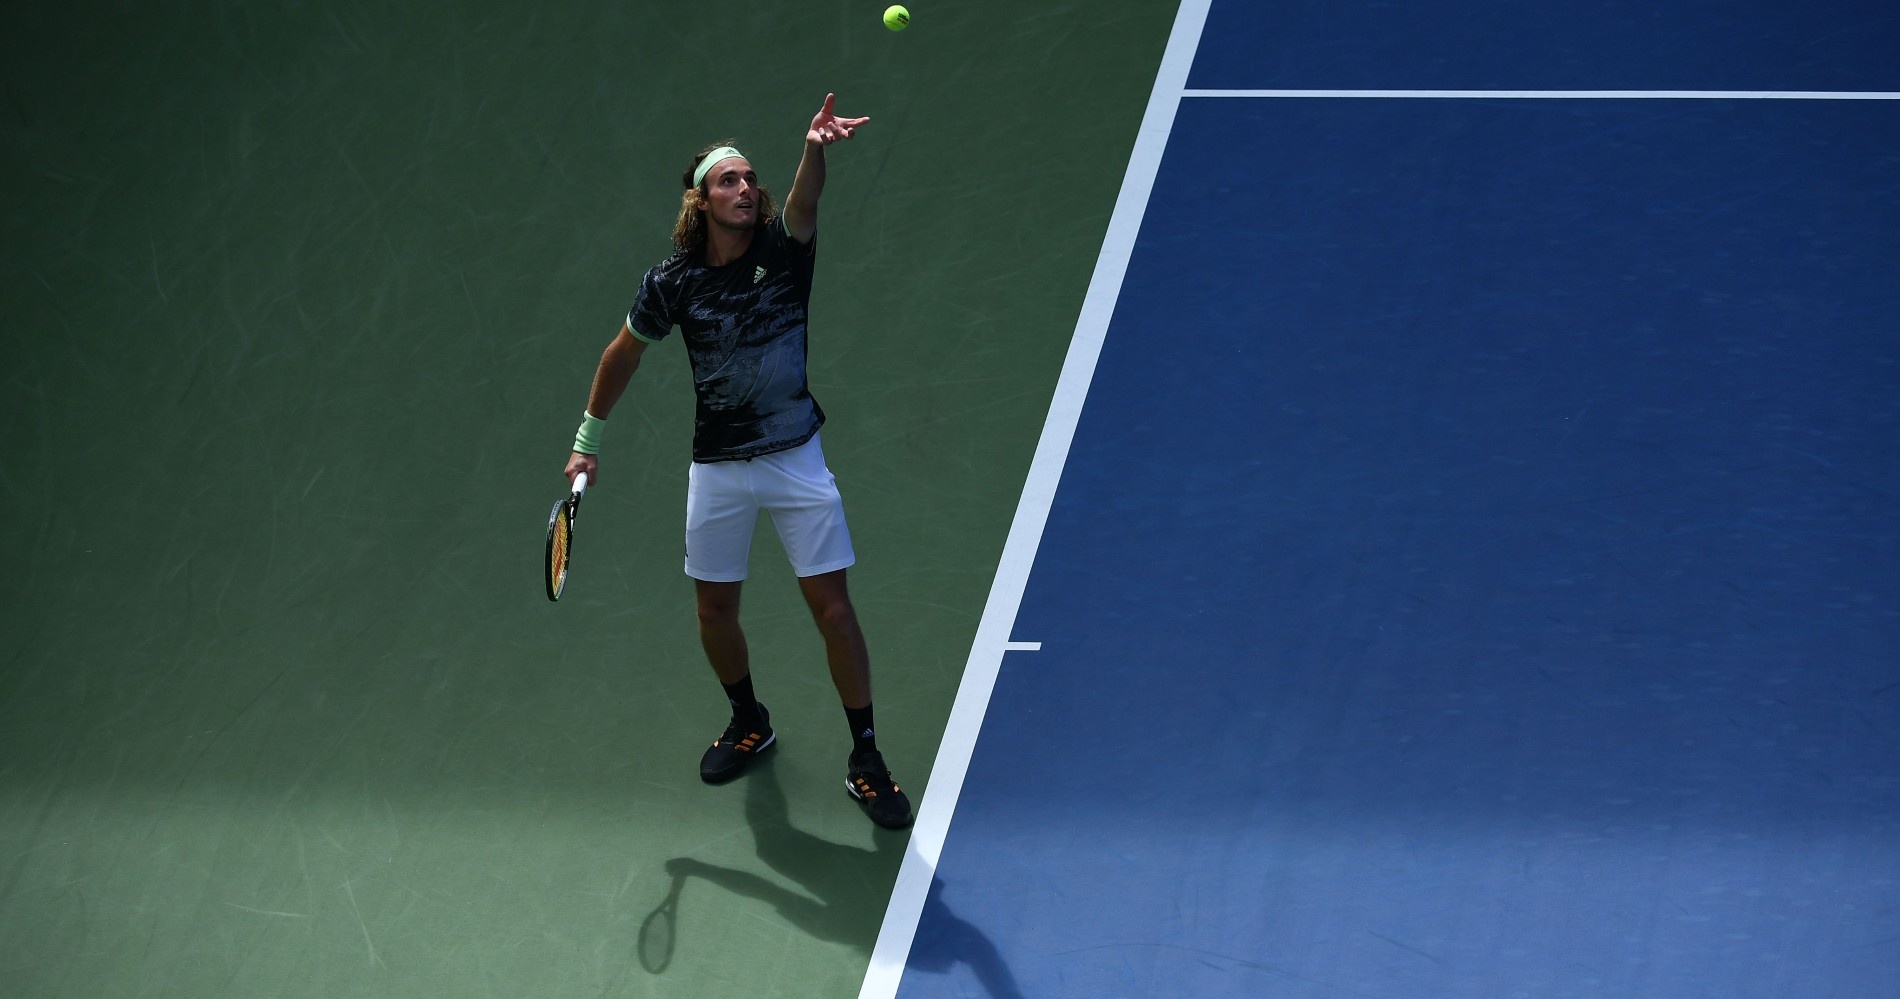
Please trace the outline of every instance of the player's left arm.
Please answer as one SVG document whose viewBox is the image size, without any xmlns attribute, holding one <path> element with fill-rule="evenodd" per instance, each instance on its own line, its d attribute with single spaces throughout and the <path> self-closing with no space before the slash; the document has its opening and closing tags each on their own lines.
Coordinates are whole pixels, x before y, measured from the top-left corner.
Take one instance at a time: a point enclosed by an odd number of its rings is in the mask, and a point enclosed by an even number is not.
<svg viewBox="0 0 1900 999">
<path fill-rule="evenodd" d="M 837 116 L 834 111 L 835 94 L 827 94 L 822 108 L 813 119 L 806 135 L 803 154 L 791 189 L 785 201 L 783 216 L 788 234 L 801 243 L 809 243 L 816 233 L 818 203 L 824 187 L 826 174 L 825 147 L 836 141 L 852 138 L 856 129 L 869 121 L 869 117 L 845 118 Z"/>
</svg>

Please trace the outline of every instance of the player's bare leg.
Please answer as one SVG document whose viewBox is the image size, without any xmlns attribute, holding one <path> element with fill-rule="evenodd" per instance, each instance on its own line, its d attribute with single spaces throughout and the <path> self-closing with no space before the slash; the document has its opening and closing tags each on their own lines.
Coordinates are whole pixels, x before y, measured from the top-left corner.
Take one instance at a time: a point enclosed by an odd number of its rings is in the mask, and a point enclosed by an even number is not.
<svg viewBox="0 0 1900 999">
<path fill-rule="evenodd" d="M 903 828 L 913 820 L 911 805 L 899 786 L 894 783 L 875 742 L 875 728 L 872 717 L 870 667 L 866 643 L 847 590 L 845 569 L 800 579 L 800 587 L 826 645 L 828 665 L 852 731 L 853 749 L 848 761 L 846 784 L 852 796 L 862 803 L 873 821 L 888 828 Z"/>
<path fill-rule="evenodd" d="M 742 583 L 695 580 L 698 629 L 703 649 L 713 669 L 722 684 L 735 684 L 749 675 L 749 652 L 739 617 Z"/>
<path fill-rule="evenodd" d="M 747 644 L 739 620 L 741 583 L 696 581 L 696 609 L 702 648 L 726 692 L 733 713 L 731 723 L 701 758 L 700 771 L 703 781 L 719 783 L 738 776 L 752 760 L 776 743 L 766 709 L 753 696 Z"/>
<path fill-rule="evenodd" d="M 867 708 L 871 702 L 870 667 L 867 646 L 847 590 L 845 570 L 840 570 L 799 579 L 799 585 L 825 643 L 830 675 L 846 709 Z"/>
</svg>

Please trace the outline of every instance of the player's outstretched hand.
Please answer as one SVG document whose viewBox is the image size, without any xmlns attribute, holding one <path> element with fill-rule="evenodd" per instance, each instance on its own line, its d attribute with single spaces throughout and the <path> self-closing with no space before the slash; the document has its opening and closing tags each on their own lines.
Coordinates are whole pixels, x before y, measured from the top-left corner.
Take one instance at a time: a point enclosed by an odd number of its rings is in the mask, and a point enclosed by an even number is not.
<svg viewBox="0 0 1900 999">
<path fill-rule="evenodd" d="M 857 128 L 869 122 L 870 117 L 850 118 L 840 118 L 834 112 L 835 94 L 827 94 L 821 109 L 812 121 L 806 137 L 807 143 L 826 146 L 842 139 L 850 139 Z"/>
</svg>

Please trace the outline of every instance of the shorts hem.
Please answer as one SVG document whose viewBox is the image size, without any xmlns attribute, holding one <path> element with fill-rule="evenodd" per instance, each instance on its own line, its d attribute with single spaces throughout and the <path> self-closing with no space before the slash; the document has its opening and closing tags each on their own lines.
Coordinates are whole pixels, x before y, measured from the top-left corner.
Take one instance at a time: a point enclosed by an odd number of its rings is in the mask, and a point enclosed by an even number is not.
<svg viewBox="0 0 1900 999">
<path fill-rule="evenodd" d="M 808 568 L 794 567 L 794 573 L 799 578 L 807 578 L 855 566 L 855 556 L 848 558 Z"/>
<path fill-rule="evenodd" d="M 689 564 L 684 567 L 685 574 L 698 581 L 718 583 L 744 582 L 748 575 L 743 571 L 736 573 L 718 573 L 697 571 Z"/>
</svg>

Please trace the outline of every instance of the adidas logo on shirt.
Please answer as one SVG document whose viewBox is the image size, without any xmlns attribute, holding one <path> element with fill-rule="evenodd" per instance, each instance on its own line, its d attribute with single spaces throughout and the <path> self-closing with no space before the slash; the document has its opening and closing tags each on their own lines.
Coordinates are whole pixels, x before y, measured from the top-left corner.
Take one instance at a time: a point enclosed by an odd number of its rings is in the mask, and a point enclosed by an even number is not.
<svg viewBox="0 0 1900 999">
<path fill-rule="evenodd" d="M 759 283 L 765 275 L 766 271 L 764 267 L 760 266 L 755 268 L 754 281 L 755 284 Z"/>
</svg>

